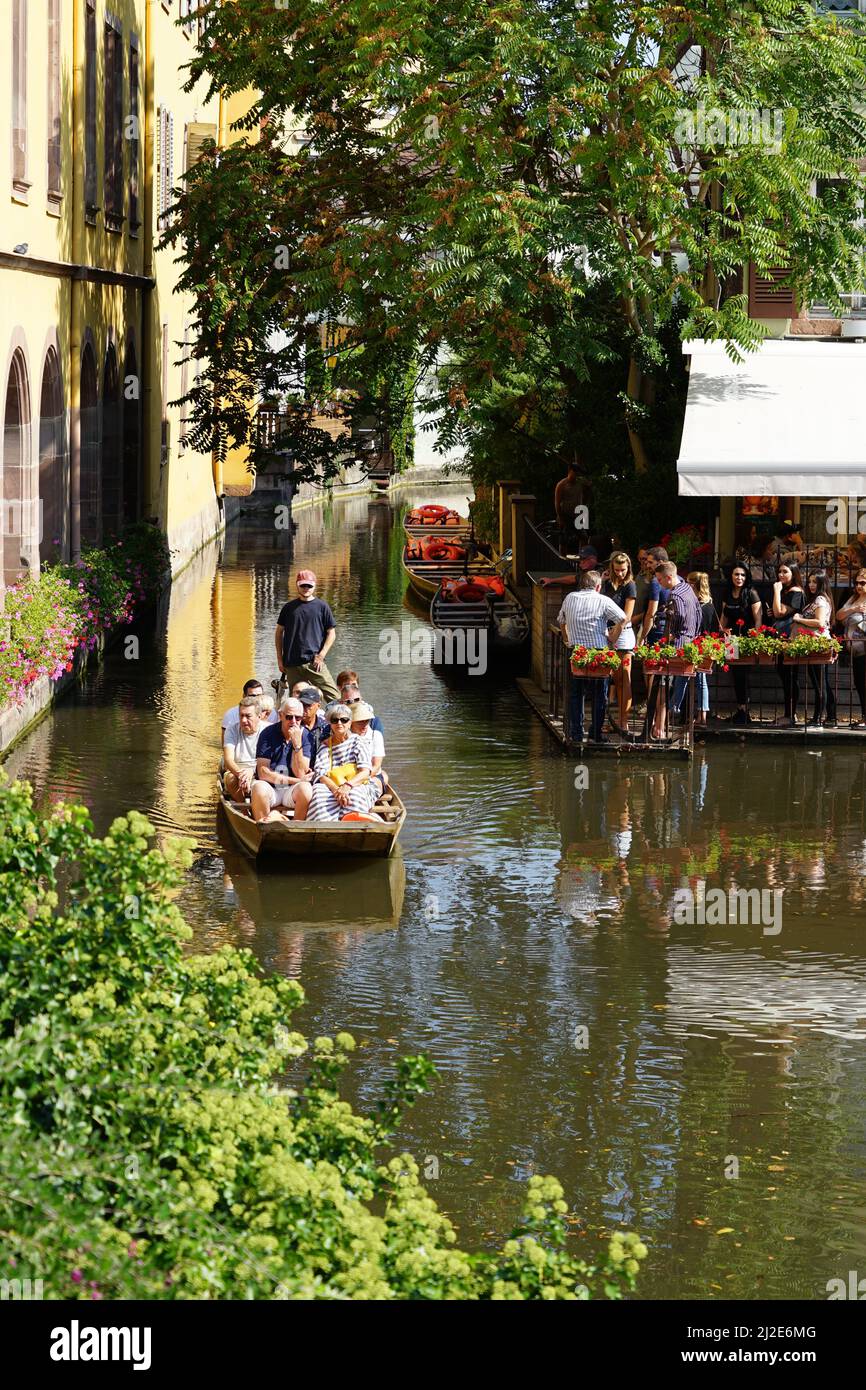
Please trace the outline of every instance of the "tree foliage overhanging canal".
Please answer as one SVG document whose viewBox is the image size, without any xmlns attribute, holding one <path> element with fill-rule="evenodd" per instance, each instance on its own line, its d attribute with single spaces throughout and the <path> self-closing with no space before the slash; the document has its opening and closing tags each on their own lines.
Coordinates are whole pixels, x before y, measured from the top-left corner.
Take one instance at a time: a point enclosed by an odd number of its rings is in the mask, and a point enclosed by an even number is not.
<svg viewBox="0 0 866 1390">
<path fill-rule="evenodd" d="M 646 1250 L 634 1234 L 612 1236 L 604 1258 L 590 1266 L 566 1250 L 565 1203 L 555 1178 L 530 1178 L 523 1225 L 498 1253 L 468 1254 L 456 1249 L 456 1232 L 419 1183 L 418 1167 L 409 1156 L 377 1157 L 405 1110 L 426 1087 L 433 1068 L 422 1056 L 402 1059 L 375 1115 L 360 1115 L 338 1097 L 338 1078 L 355 1045 L 348 1033 L 314 1040 L 309 1079 L 297 1093 L 280 1080 L 290 1059 L 304 1054 L 308 1043 L 286 1023 L 304 997 L 298 983 L 262 974 L 250 953 L 227 947 L 208 957 L 184 952 L 189 932 L 171 899 L 191 854 L 179 841 L 155 848 L 149 823 L 136 811 L 115 821 L 104 839 L 96 837 L 85 808 L 69 805 L 40 816 L 27 784 L 0 782 L 0 1096 L 3 1176 L 0 1185 L 0 1251 L 5 1278 L 41 1279 L 46 1298 L 166 1298 L 543 1299 L 617 1297 L 631 1288 Z"/>
<path fill-rule="evenodd" d="M 397 432 L 404 428 L 411 376 L 425 377 L 426 400 L 445 444 L 466 443 L 477 483 L 492 470 L 524 478 L 575 459 L 599 482 L 613 477 L 621 494 L 670 483 L 683 413 L 682 337 L 706 337 L 754 349 L 765 331 L 750 317 L 744 287 L 749 267 L 783 273 L 801 300 L 839 305 L 841 293 L 864 288 L 860 217 L 866 150 L 866 40 L 861 16 L 845 14 L 844 23 L 805 0 L 712 1 L 678 6 L 562 0 L 509 3 L 344 0 L 327 8 L 313 0 L 235 0 L 210 14 L 208 42 L 191 60 L 191 78 L 224 93 L 253 92 L 245 126 L 257 139 L 206 153 L 188 174 L 170 234 L 185 264 L 182 283 L 198 297 L 196 357 L 208 364 L 189 397 L 196 441 L 221 450 L 251 438 L 250 399 L 280 399 L 290 421 L 286 438 L 302 474 L 327 476 L 342 445 L 312 423 L 326 404 Z M 772 116 L 773 140 L 741 137 L 749 113 Z"/>
</svg>

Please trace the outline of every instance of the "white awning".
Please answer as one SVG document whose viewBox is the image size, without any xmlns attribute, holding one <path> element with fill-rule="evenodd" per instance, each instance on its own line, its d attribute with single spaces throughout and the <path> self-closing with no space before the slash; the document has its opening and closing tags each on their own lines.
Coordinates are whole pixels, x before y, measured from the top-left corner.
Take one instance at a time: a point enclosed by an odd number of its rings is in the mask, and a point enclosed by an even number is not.
<svg viewBox="0 0 866 1390">
<path fill-rule="evenodd" d="M 678 465 L 680 496 L 866 496 L 866 343 L 769 340 L 738 365 L 728 356 L 723 343 L 692 340 L 682 346 L 691 359 L 687 404 Z"/>
</svg>

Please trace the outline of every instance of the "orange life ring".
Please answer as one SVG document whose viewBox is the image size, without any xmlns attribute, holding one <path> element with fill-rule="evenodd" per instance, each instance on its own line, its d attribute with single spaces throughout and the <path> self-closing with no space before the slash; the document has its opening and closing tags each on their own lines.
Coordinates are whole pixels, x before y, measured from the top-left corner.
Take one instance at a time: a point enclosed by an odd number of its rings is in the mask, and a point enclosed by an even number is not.
<svg viewBox="0 0 866 1390">
<path fill-rule="evenodd" d="M 474 603 L 483 601 L 487 595 L 487 590 L 482 586 L 469 581 L 457 585 L 454 590 L 454 596 L 459 602 Z"/>
<path fill-rule="evenodd" d="M 425 560 L 456 561 L 464 559 L 466 555 L 465 548 L 432 538 L 423 545 L 423 556 Z"/>
</svg>

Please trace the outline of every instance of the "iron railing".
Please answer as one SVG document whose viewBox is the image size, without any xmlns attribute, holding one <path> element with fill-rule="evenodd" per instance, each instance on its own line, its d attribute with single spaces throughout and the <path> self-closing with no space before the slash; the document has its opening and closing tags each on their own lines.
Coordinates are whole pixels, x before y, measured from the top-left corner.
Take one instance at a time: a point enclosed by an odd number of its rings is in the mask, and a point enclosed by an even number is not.
<svg viewBox="0 0 866 1390">
<path fill-rule="evenodd" d="M 792 667 L 796 674 L 791 689 L 798 692 L 794 707 L 797 728 L 807 739 L 817 728 L 811 717 L 818 712 L 829 727 L 866 730 L 866 651 L 861 640 L 842 640 L 842 651 L 837 661 L 827 665 L 810 663 L 806 659 Z M 632 707 L 627 723 L 630 740 L 622 740 L 610 728 L 611 705 L 607 707 L 604 732 L 614 743 L 645 748 L 691 748 L 696 728 L 699 732 L 703 726 L 696 724 L 696 681 L 688 679 L 681 721 L 665 730 L 672 742 L 661 744 L 651 740 L 647 717 L 648 692 L 640 663 L 631 662 Z M 781 659 L 769 663 L 739 668 L 745 673 L 748 695 L 749 727 L 770 731 L 786 713 Z M 548 661 L 550 676 L 547 717 L 573 743 L 570 721 L 570 696 L 572 680 L 568 648 L 562 641 L 558 627 L 551 625 L 548 632 Z M 709 701 L 708 730 L 730 723 L 738 705 L 734 683 L 734 666 L 726 670 L 717 665 L 707 677 Z M 675 677 L 668 676 L 653 678 L 661 681 L 668 710 Z M 590 702 L 585 698 L 584 731 L 588 738 L 591 726 Z M 863 690 L 863 704 L 857 685 Z M 618 710 L 615 722 L 620 723 Z"/>
</svg>

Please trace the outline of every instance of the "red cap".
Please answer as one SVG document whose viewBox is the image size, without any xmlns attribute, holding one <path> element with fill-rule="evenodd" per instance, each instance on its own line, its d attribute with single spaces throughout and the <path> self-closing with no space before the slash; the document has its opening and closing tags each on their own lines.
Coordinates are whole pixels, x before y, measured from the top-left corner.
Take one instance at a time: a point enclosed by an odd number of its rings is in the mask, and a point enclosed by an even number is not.
<svg viewBox="0 0 866 1390">
<path fill-rule="evenodd" d="M 316 584 L 316 576 L 313 571 L 306 569 L 302 569 L 297 573 L 296 580 L 297 583 L 307 583 Z"/>
</svg>

